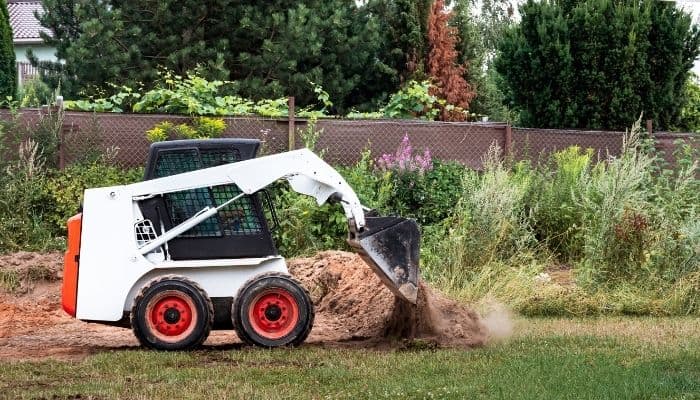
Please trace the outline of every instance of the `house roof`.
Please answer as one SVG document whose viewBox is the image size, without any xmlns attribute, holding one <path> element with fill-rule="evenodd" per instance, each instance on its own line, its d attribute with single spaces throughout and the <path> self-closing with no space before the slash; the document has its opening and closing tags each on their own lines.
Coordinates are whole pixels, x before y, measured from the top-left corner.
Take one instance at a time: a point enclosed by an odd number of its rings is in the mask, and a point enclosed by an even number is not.
<svg viewBox="0 0 700 400">
<path fill-rule="evenodd" d="M 42 27 L 34 15 L 35 11 L 39 13 L 44 12 L 40 1 L 32 1 L 28 0 L 20 1 L 9 0 L 8 7 L 10 22 L 13 33 L 13 41 L 16 43 L 41 43 L 41 39 L 39 33 L 43 31 L 48 33 L 49 32 L 46 28 Z"/>
</svg>

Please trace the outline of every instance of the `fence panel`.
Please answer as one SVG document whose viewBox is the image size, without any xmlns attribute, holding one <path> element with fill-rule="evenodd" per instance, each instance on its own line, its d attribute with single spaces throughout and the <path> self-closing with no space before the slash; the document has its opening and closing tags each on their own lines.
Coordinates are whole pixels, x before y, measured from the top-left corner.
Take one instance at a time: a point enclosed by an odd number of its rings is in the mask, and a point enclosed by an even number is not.
<svg viewBox="0 0 700 400">
<path fill-rule="evenodd" d="M 592 148 L 597 159 L 605 159 L 608 155 L 617 156 L 621 151 L 624 132 L 585 131 L 547 129 L 511 128 L 502 123 L 453 123 L 415 120 L 357 120 L 319 119 L 314 129 L 322 131 L 316 145 L 316 150 L 324 152 L 326 160 L 331 164 L 350 165 L 358 161 L 363 150 L 370 149 L 373 158 L 395 153 L 404 136 L 408 136 L 415 152 L 429 149 L 433 157 L 444 160 L 455 160 L 475 169 L 482 169 L 483 157 L 491 145 L 496 145 L 504 149 L 508 144 L 514 157 L 539 162 L 553 152 L 575 144 L 583 148 Z M 191 117 L 169 115 L 65 112 L 60 135 L 60 165 L 66 165 L 102 154 L 112 154 L 114 164 L 124 167 L 144 166 L 149 144 L 144 133 L 164 120 L 177 124 L 191 122 Z M 227 126 L 223 137 L 259 138 L 263 143 L 262 154 L 278 153 L 289 148 L 290 121 L 285 118 L 275 119 L 252 117 L 224 117 Z M 39 127 L 47 114 L 47 109 L 22 109 L 16 119 L 8 110 L 0 110 L 0 118 L 13 121 L 10 125 L 21 134 L 29 134 Z M 691 134 L 659 133 L 655 135 L 657 149 L 663 151 L 666 159 L 672 166 L 675 162 L 673 154 L 678 147 L 678 141 L 691 144 L 700 150 L 700 136 Z M 308 127 L 309 121 L 297 118 L 293 123 L 296 149 L 303 147 L 302 134 Z M 12 157 L 16 150 L 5 146 L 2 158 Z"/>
<path fill-rule="evenodd" d="M 604 160 L 609 155 L 616 156 L 621 154 L 624 132 L 562 130 L 548 129 L 518 128 L 513 128 L 513 153 L 516 159 L 526 159 L 537 163 L 552 153 L 576 145 L 584 149 L 591 148 L 598 160 Z"/>
<path fill-rule="evenodd" d="M 360 159 L 362 150 L 370 149 L 373 158 L 377 158 L 384 154 L 394 154 L 405 136 L 409 138 L 412 148 L 416 151 L 423 152 L 427 147 L 434 158 L 458 161 L 473 168 L 481 168 L 481 159 L 486 149 L 493 143 L 503 148 L 505 125 L 499 124 L 450 123 L 419 121 L 392 120 L 320 120 L 316 127 L 323 130 L 316 147 L 319 150 L 324 150 L 326 160 L 333 164 L 350 165 L 355 163 Z M 297 146 L 300 139 L 297 134 Z"/>
<path fill-rule="evenodd" d="M 146 114 L 98 114 L 74 112 L 67 112 L 64 121 L 64 147 L 65 159 L 67 164 L 80 160 L 92 150 L 96 149 L 101 152 L 110 152 L 116 155 L 114 162 L 123 167 L 144 166 L 150 144 L 146 138 L 145 132 L 161 122 L 167 121 L 177 124 L 187 123 L 192 119 L 184 116 Z M 286 149 L 287 127 L 286 120 L 276 120 L 272 119 L 227 117 L 225 120 L 227 127 L 222 136 L 227 137 L 254 138 L 264 140 L 264 152 L 278 152 Z"/>
</svg>

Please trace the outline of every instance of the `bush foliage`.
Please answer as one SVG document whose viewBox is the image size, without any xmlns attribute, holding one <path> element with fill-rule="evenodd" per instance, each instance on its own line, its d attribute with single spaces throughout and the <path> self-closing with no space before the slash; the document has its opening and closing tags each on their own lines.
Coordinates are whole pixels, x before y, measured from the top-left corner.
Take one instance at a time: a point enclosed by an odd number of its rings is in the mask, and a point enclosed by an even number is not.
<svg viewBox="0 0 700 400">
<path fill-rule="evenodd" d="M 697 221 L 700 210 L 700 181 L 697 177 L 699 150 L 680 145 L 677 153 L 678 167 L 669 171 L 649 142 L 640 137 L 639 123 L 628 135 L 622 156 L 596 161 L 590 150 L 572 147 L 553 154 L 548 162 L 535 165 L 525 162 L 504 161 L 498 148 L 492 148 L 486 157 L 485 172 L 476 172 L 457 164 L 433 160 L 431 168 L 417 168 L 416 153 L 405 140 L 395 153 L 374 159 L 367 151 L 357 165 L 339 169 L 364 204 L 381 212 L 415 218 L 420 222 L 423 235 L 421 264 L 423 277 L 454 296 L 472 302 L 502 301 L 524 315 L 583 315 L 612 314 L 657 315 L 700 314 L 700 238 Z M 277 206 L 289 229 L 281 229 L 277 239 L 285 256 L 304 255 L 326 248 L 345 248 L 346 221 L 340 207 L 317 207 L 311 200 L 283 189 L 277 197 Z"/>
<path fill-rule="evenodd" d="M 520 120 L 525 126 L 542 127 L 606 129 L 623 129 L 641 113 L 655 121 L 655 125 L 665 130 L 675 126 L 679 123 L 679 113 L 684 101 L 683 88 L 694 60 L 700 55 L 700 27 L 693 25 L 691 16 L 669 2 L 645 1 L 590 0 L 580 1 L 529 1 L 520 6 L 521 22 L 506 33 L 499 48 L 500 52 L 494 64 L 503 79 L 501 83 L 509 105 L 520 109 Z"/>
<path fill-rule="evenodd" d="M 157 124 L 151 129 L 146 132 L 146 138 L 151 142 L 179 139 L 203 139 L 220 137 L 226 128 L 226 124 L 224 120 L 219 118 L 197 117 L 192 120 L 190 125 L 186 123 L 176 125 L 168 121 L 164 121 Z"/>
</svg>

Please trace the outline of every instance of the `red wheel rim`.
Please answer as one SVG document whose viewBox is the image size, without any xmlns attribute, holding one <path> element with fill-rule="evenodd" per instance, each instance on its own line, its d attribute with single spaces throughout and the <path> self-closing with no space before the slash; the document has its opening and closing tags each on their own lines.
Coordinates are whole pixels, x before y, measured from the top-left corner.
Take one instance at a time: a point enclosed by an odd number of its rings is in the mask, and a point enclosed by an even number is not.
<svg viewBox="0 0 700 400">
<path fill-rule="evenodd" d="M 249 320 L 254 331 L 259 335 L 267 339 L 279 339 L 291 333 L 299 320 L 299 308 L 293 296 L 286 290 L 279 288 L 272 288 L 260 294 L 253 300 L 249 309 Z"/>
<path fill-rule="evenodd" d="M 149 303 L 146 310 L 147 324 L 150 332 L 158 339 L 165 342 L 176 342 L 189 335 L 194 329 L 197 316 L 196 308 L 191 298 L 178 291 L 164 291 L 154 296 Z"/>
</svg>

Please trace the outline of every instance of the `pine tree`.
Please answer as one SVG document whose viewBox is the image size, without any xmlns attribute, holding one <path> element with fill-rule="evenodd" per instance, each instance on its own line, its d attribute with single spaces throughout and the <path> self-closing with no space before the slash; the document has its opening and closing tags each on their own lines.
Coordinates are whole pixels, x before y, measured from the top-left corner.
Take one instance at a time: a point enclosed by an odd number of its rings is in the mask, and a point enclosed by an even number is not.
<svg viewBox="0 0 700 400">
<path fill-rule="evenodd" d="M 380 26 L 372 15 L 363 8 L 359 9 L 353 0 L 341 0 L 325 1 L 320 0 L 283 4 L 289 2 L 265 2 L 252 7 L 244 8 L 238 18 L 247 23 L 234 25 L 230 33 L 230 42 L 234 45 L 231 72 L 232 79 L 239 81 L 241 94 L 253 97 L 275 97 L 294 94 L 301 105 L 310 104 L 317 101 L 310 82 L 323 86 L 336 106 L 336 111 L 342 112 L 353 106 L 365 104 L 376 96 L 380 96 L 387 90 L 364 85 L 369 82 L 378 82 L 395 79 L 393 69 L 382 61 Z M 363 97 L 356 97 L 360 88 L 364 88 Z"/>
<path fill-rule="evenodd" d="M 235 80 L 238 94 L 256 99 L 294 95 L 300 107 L 317 102 L 312 83 L 322 85 L 339 111 L 366 104 L 376 104 L 377 100 L 395 88 L 398 78 L 395 70 L 384 62 L 382 32 L 378 17 L 351 0 L 309 0 L 293 2 L 279 0 L 266 2 L 222 0 L 193 1 L 157 0 L 132 1 L 114 0 L 109 4 L 92 0 L 42 0 L 46 11 L 40 19 L 43 25 L 57 33 L 49 42 L 58 48 L 57 54 L 66 62 L 40 65 L 55 87 L 58 78 L 63 80 L 62 88 L 73 95 L 112 91 L 106 83 L 133 86 L 154 84 L 158 68 L 167 68 L 181 75 L 197 67 L 211 78 Z"/>
<path fill-rule="evenodd" d="M 445 100 L 449 104 L 465 109 L 469 109 L 469 103 L 475 94 L 471 87 L 464 78 L 466 67 L 457 63 L 458 54 L 455 48 L 457 37 L 456 28 L 449 26 L 450 13 L 445 10 L 444 0 L 435 0 L 432 6 L 428 26 L 428 35 L 429 51 L 427 61 L 427 72 L 436 82 L 436 95 Z M 463 114 L 450 112 L 446 109 L 442 115 L 444 119 L 454 119 Z"/>
<path fill-rule="evenodd" d="M 16 62 L 13 44 L 13 35 L 9 20 L 9 15 L 6 0 L 0 0 L 0 95 L 3 99 L 8 96 L 15 96 L 17 89 L 17 77 Z"/>
</svg>

